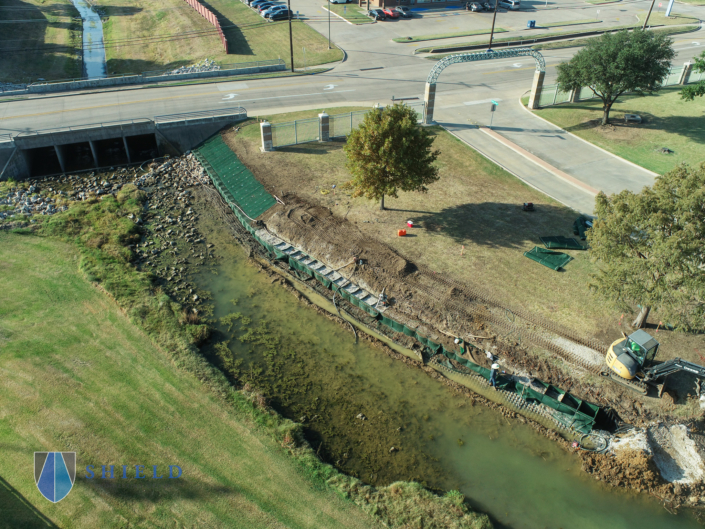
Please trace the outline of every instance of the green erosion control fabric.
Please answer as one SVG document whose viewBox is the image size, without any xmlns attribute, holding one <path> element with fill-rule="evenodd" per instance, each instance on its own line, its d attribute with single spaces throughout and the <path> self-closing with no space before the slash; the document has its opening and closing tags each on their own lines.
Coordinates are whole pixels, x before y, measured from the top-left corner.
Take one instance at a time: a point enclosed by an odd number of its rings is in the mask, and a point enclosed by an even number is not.
<svg viewBox="0 0 705 529">
<path fill-rule="evenodd" d="M 523 253 L 523 255 L 545 266 L 554 270 L 557 270 L 569 262 L 573 258 L 562 252 L 555 252 L 538 247 L 535 247 L 531 250 Z"/>
<path fill-rule="evenodd" d="M 561 249 L 582 250 L 587 249 L 582 245 L 575 239 L 562 236 L 547 236 L 545 237 L 540 237 L 540 239 L 548 249 Z"/>
<path fill-rule="evenodd" d="M 216 134 L 197 149 L 200 157 L 206 161 L 205 167 L 212 177 L 220 181 L 226 192 L 224 198 L 235 203 L 244 211 L 246 215 L 254 219 L 276 204 L 276 200 L 265 190 L 263 186 L 242 163 L 235 154 L 224 142 L 220 134 Z"/>
</svg>

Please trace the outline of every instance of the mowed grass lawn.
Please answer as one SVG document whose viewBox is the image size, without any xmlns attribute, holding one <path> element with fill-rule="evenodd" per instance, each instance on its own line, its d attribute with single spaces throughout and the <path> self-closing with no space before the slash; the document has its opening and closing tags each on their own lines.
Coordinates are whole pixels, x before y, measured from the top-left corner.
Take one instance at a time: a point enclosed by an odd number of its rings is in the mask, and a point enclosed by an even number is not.
<svg viewBox="0 0 705 529">
<path fill-rule="evenodd" d="M 42 0 L 4 0 L 0 5 L 0 82 L 31 82 L 41 78 L 51 80 L 81 77 L 80 53 L 81 45 L 81 23 L 72 19 L 80 15 L 69 0 L 56 0 L 49 2 Z"/>
<path fill-rule="evenodd" d="M 367 514 L 327 489 L 318 489 L 307 480 L 284 450 L 211 392 L 199 380 L 174 366 L 166 353 L 155 348 L 106 295 L 97 290 L 78 273 L 78 253 L 72 246 L 50 239 L 0 232 L 0 397 L 2 420 L 0 424 L 0 498 L 2 527 L 46 527 L 35 510 L 60 527 L 356 527 L 360 529 L 379 526 Z M 77 476 L 74 488 L 65 499 L 54 505 L 40 495 L 33 480 L 33 451 L 77 451 Z M 98 480 L 102 464 L 119 466 L 143 464 L 151 477 L 151 465 L 159 465 L 160 472 L 172 463 L 184 469 L 181 479 Z M 85 479 L 85 465 L 96 465 L 96 480 Z"/>
<path fill-rule="evenodd" d="M 214 0 L 202 3 L 217 15 L 229 44 L 229 54 L 225 52 L 213 26 L 182 0 L 162 0 L 159 4 L 142 0 L 117 0 L 104 7 L 111 18 L 104 25 L 109 73 L 138 73 L 151 70 L 170 69 L 195 63 L 205 58 L 215 59 L 221 65 L 282 58 L 290 66 L 288 22 L 268 22 L 241 2 L 230 0 Z M 343 53 L 337 48 L 328 50 L 328 40 L 300 20 L 292 24 L 295 67 L 304 67 L 302 48 L 306 48 L 306 65 L 310 66 L 332 62 L 342 59 Z"/>
<path fill-rule="evenodd" d="M 379 204 L 363 198 L 352 198 L 340 188 L 351 177 L 345 167 L 346 158 L 342 140 L 325 144 L 311 143 L 281 148 L 266 154 L 260 152 L 259 127 L 245 127 L 228 141 L 260 180 L 270 184 L 275 194 L 290 192 L 330 208 L 339 217 L 345 217 L 365 233 L 388 244 L 413 260 L 467 284 L 479 286 L 505 302 L 520 305 L 588 334 L 594 334 L 611 320 L 618 321 L 620 315 L 588 291 L 589 273 L 594 270 L 585 252 L 567 251 L 575 259 L 566 266 L 566 272 L 555 272 L 524 257 L 523 252 L 542 244 L 538 237 L 548 235 L 572 236 L 572 224 L 577 214 L 515 178 L 439 127 L 431 128 L 436 138 L 434 145 L 443 154 L 439 157 L 440 181 L 429 186 L 428 193 L 400 193 L 398 199 L 385 197 L 386 211 L 379 211 Z M 298 112 L 267 117 L 273 123 L 315 116 L 316 112 Z M 405 227 L 408 219 L 415 221 L 410 237 L 397 237 L 397 230 Z M 537 211 L 533 213 L 522 212 L 523 202 L 534 202 Z M 354 109 L 334 108 L 326 111 L 332 115 Z"/>
<path fill-rule="evenodd" d="M 360 8 L 357 4 L 351 3 L 353 4 L 330 4 L 325 6 L 326 8 L 357 25 L 363 24 L 374 23 L 374 20 L 365 14 L 365 10 Z M 342 22 L 338 18 L 337 22 Z M 334 22 L 335 18 L 331 20 Z"/>
<path fill-rule="evenodd" d="M 663 174 L 682 161 L 694 166 L 705 160 L 705 107 L 700 99 L 690 102 L 681 101 L 679 94 L 680 87 L 668 87 L 655 94 L 642 97 L 634 95 L 621 96 L 610 112 L 612 124 L 605 127 L 601 126 L 602 108 L 601 100 L 596 99 L 549 107 L 535 111 L 538 115 L 575 134 L 609 151 L 659 174 Z M 644 121 L 640 124 L 624 124 L 624 113 L 639 114 Z M 674 154 L 664 154 L 659 151 L 664 147 L 669 148 Z"/>
</svg>

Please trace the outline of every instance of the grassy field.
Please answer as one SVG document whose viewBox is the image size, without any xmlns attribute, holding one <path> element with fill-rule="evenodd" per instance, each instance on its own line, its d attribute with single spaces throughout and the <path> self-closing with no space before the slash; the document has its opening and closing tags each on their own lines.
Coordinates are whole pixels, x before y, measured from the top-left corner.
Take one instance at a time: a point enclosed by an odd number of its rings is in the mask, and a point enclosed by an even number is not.
<svg viewBox="0 0 705 529">
<path fill-rule="evenodd" d="M 325 7 L 349 21 L 357 25 L 374 23 L 374 20 L 366 15 L 357 4 L 352 3 L 348 5 L 334 4 L 329 4 Z"/>
<path fill-rule="evenodd" d="M 0 7 L 0 82 L 30 82 L 42 78 L 51 80 L 81 77 L 80 51 L 81 45 L 81 23 L 72 19 L 80 16 L 69 0 L 56 0 L 50 3 L 45 0 L 5 0 Z"/>
<path fill-rule="evenodd" d="M 112 73 L 136 73 L 152 70 L 169 69 L 194 63 L 205 58 L 214 59 L 222 64 L 237 63 L 282 58 L 290 65 L 288 25 L 287 21 L 270 23 L 239 1 L 213 0 L 204 4 L 215 13 L 224 29 L 229 46 L 229 54 L 225 54 L 219 39 L 208 22 L 182 0 L 165 0 L 156 6 L 143 0 L 118 0 L 102 6 L 110 18 L 104 25 L 108 71 Z M 306 47 L 306 60 L 308 67 L 340 60 L 343 55 L 339 49 L 328 50 L 327 39 L 302 22 L 293 22 L 294 60 L 296 67 L 303 67 L 303 53 L 302 48 Z"/>
<path fill-rule="evenodd" d="M 600 100 L 592 100 L 544 108 L 535 112 L 540 116 L 573 133 L 607 150 L 648 169 L 661 174 L 671 169 L 677 164 L 683 162 L 693 165 L 705 161 L 705 126 L 702 115 L 703 109 L 699 101 L 683 102 L 678 94 L 680 87 L 668 87 L 656 94 L 643 97 L 635 96 L 622 96 L 611 110 L 612 124 L 606 128 L 598 124 L 602 114 L 602 104 Z M 623 113 L 634 113 L 642 116 L 643 124 L 623 123 Z M 658 151 L 663 146 L 676 152 L 666 155 Z"/>
<path fill-rule="evenodd" d="M 0 365 L 5 377 L 1 388 L 4 420 L 0 435 L 6 456 L 0 462 L 0 477 L 23 498 L 59 526 L 86 527 L 122 527 L 126 525 L 225 527 L 377 527 L 377 523 L 352 503 L 309 480 L 276 441 L 258 431 L 253 422 L 207 389 L 197 378 L 181 370 L 135 326 L 117 305 L 84 279 L 78 268 L 80 258 L 74 246 L 46 238 L 0 232 Z M 32 452 L 36 450 L 77 451 L 78 471 L 74 489 L 64 501 L 53 505 L 41 497 L 32 479 Z M 89 464 L 166 465 L 177 464 L 184 470 L 180 480 L 86 480 L 84 468 Z M 29 527 L 40 525 L 30 509 L 0 487 L 3 503 L 3 525 Z"/>
<path fill-rule="evenodd" d="M 449 38 L 471 36 L 476 35 L 489 34 L 491 30 L 487 29 L 485 30 L 479 30 L 460 32 L 439 34 L 423 35 L 411 37 L 401 37 L 392 39 L 393 41 L 398 43 L 415 42 L 444 39 Z M 507 32 L 507 30 L 503 28 L 495 28 L 495 33 Z"/>
</svg>

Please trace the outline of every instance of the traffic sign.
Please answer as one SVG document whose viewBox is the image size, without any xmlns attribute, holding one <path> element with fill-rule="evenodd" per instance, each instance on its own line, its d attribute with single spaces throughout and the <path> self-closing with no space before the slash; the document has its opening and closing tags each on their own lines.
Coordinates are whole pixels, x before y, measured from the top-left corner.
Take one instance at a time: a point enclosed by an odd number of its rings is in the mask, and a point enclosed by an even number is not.
<svg viewBox="0 0 705 529">
<path fill-rule="evenodd" d="M 496 100 L 491 100 L 491 103 L 496 106 L 498 106 L 498 102 L 494 101 Z"/>
</svg>

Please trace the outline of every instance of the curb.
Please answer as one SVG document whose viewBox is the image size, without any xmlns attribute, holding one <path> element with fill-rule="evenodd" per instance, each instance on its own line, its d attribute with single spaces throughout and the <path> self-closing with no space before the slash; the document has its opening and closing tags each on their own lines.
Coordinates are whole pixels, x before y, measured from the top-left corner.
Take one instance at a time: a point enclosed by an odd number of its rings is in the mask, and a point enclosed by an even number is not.
<svg viewBox="0 0 705 529">
<path fill-rule="evenodd" d="M 518 102 L 522 109 L 536 118 L 541 120 L 550 125 L 557 128 L 560 131 L 596 148 L 612 157 L 628 164 L 645 172 L 654 177 L 660 176 L 659 174 L 649 170 L 604 149 L 570 132 L 565 130 L 544 118 L 536 114 L 524 106 L 519 97 Z"/>
<path fill-rule="evenodd" d="M 333 15 L 339 18 L 350 25 L 355 26 L 359 25 L 357 24 L 355 24 L 349 21 L 343 17 L 330 10 L 325 7 L 321 6 L 321 8 Z M 375 22 L 370 22 L 373 23 Z"/>
</svg>

